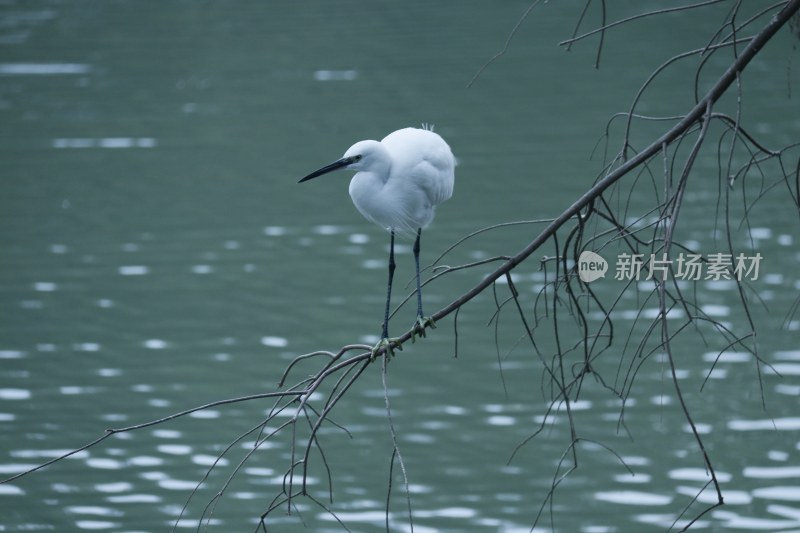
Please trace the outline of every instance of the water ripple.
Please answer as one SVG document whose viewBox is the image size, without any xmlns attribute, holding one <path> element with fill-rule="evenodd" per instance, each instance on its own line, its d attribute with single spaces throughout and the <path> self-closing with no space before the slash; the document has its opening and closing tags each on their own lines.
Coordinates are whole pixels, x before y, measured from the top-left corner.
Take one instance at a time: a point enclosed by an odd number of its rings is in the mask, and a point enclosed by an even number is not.
<svg viewBox="0 0 800 533">
<path fill-rule="evenodd" d="M 703 361 L 707 362 L 730 363 L 739 363 L 752 361 L 753 357 L 750 353 L 744 352 L 724 351 L 722 352 L 708 352 L 702 355 Z"/>
<path fill-rule="evenodd" d="M 6 388 L 2 388 L 0 391 L 0 400 L 27 400 L 31 398 L 31 393 L 28 389 Z"/>
<path fill-rule="evenodd" d="M 277 226 L 268 226 L 263 229 L 263 233 L 268 236 L 280 236 L 284 235 L 288 232 L 285 227 Z"/>
<path fill-rule="evenodd" d="M 157 446 L 157 450 L 162 453 L 172 455 L 189 455 L 192 451 L 192 447 L 188 445 L 178 444 L 163 444 Z"/>
<path fill-rule="evenodd" d="M 13 485 L 4 484 L 0 486 L 0 495 L 4 496 L 21 495 L 25 495 L 25 491 Z"/>
<path fill-rule="evenodd" d="M 356 79 L 358 74 L 357 70 L 316 70 L 313 75 L 316 81 L 352 81 Z"/>
<path fill-rule="evenodd" d="M 755 489 L 751 492 L 753 497 L 771 500 L 788 501 L 800 501 L 800 486 L 769 486 Z"/>
<path fill-rule="evenodd" d="M 146 137 L 137 138 L 123 137 L 108 137 L 104 138 L 57 138 L 52 140 L 52 147 L 58 149 L 86 149 L 91 148 L 114 149 L 141 148 L 149 149 L 157 146 L 157 142 L 154 138 Z"/>
<path fill-rule="evenodd" d="M 789 350 L 785 351 L 779 351 L 774 353 L 774 357 L 776 360 L 793 361 L 800 361 L 800 350 Z"/>
<path fill-rule="evenodd" d="M 126 265 L 118 267 L 118 274 L 125 276 L 139 276 L 149 274 L 150 270 L 148 266 L 140 265 Z"/>
<path fill-rule="evenodd" d="M 119 524 L 114 522 L 106 521 L 86 520 L 76 521 L 76 526 L 80 529 L 90 530 L 111 529 L 118 528 Z"/>
<path fill-rule="evenodd" d="M 680 486 L 676 488 L 676 492 L 695 500 L 700 503 L 708 505 L 715 505 L 718 501 L 718 497 L 715 490 L 708 488 L 689 486 Z M 752 500 L 752 496 L 745 491 L 725 490 L 723 492 L 724 501 L 726 505 L 748 505 Z"/>
<path fill-rule="evenodd" d="M 93 487 L 99 492 L 108 493 L 113 493 L 124 492 L 129 491 L 133 489 L 133 485 L 128 482 L 115 482 L 111 483 L 105 483 L 97 484 Z"/>
<path fill-rule="evenodd" d="M 800 526 L 800 521 L 796 520 L 788 520 L 770 519 L 744 516 L 727 510 L 717 510 L 712 513 L 714 518 L 723 522 L 723 527 L 733 529 L 754 531 L 758 530 L 773 531 L 777 531 L 789 528 L 795 528 Z"/>
<path fill-rule="evenodd" d="M 169 346 L 166 341 L 159 339 L 148 339 L 141 344 L 146 348 L 156 350 L 163 349 Z"/>
<path fill-rule="evenodd" d="M 672 496 L 651 493 L 639 491 L 633 491 L 627 490 L 625 491 L 608 491 L 596 492 L 594 495 L 595 499 L 602 501 L 626 505 L 656 506 L 669 505 L 673 500 Z"/>
<path fill-rule="evenodd" d="M 148 504 L 159 503 L 163 500 L 159 496 L 150 494 L 131 494 L 129 495 L 125 495 L 109 496 L 106 500 L 111 503 L 146 503 Z"/>
<path fill-rule="evenodd" d="M 91 65 L 76 63 L 0 63 L 0 75 L 69 75 L 88 74 L 92 69 Z"/>
<path fill-rule="evenodd" d="M 800 376 L 800 363 L 776 363 L 772 365 L 772 370 L 782 376 Z"/>
<path fill-rule="evenodd" d="M 169 490 L 185 491 L 189 490 L 193 490 L 197 487 L 198 483 L 197 481 L 178 480 L 169 478 L 167 479 L 162 479 L 157 482 L 158 486 L 164 489 Z"/>
<path fill-rule="evenodd" d="M 66 506 L 65 511 L 72 514 L 93 515 L 97 516 L 114 517 L 123 516 L 124 513 L 116 509 L 106 507 L 94 506 Z"/>
<path fill-rule="evenodd" d="M 261 340 L 261 344 L 265 346 L 282 348 L 288 346 L 288 341 L 286 338 L 275 336 L 264 336 Z"/>
<path fill-rule="evenodd" d="M 767 479 L 796 478 L 800 478 L 800 467 L 796 466 L 763 467 L 751 466 L 743 468 L 743 475 L 748 478 Z"/>
<path fill-rule="evenodd" d="M 730 420 L 727 425 L 729 429 L 737 431 L 750 431 L 773 430 L 793 431 L 800 430 L 800 417 L 788 417 L 784 418 L 765 419 L 753 420 Z"/>
</svg>

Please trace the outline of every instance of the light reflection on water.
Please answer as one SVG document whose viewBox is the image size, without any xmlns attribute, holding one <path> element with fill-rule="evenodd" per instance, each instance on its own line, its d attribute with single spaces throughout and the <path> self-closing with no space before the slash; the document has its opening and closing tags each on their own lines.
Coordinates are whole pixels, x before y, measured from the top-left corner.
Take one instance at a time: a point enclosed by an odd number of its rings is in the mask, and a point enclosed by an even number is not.
<svg viewBox="0 0 800 533">
<path fill-rule="evenodd" d="M 87 74 L 91 72 L 92 68 L 90 65 L 73 63 L 0 63 L 0 75 L 4 75 L 8 76 L 19 75 L 27 76 L 32 75 L 68 75 Z"/>
<path fill-rule="evenodd" d="M 619 504 L 637 506 L 661 506 L 670 504 L 674 499 L 670 496 L 657 494 L 639 491 L 625 490 L 619 491 L 606 491 L 594 493 L 595 498 L 601 501 Z"/>
<path fill-rule="evenodd" d="M 54 139 L 52 143 L 54 149 L 90 149 L 94 148 L 109 149 L 144 148 L 155 148 L 157 144 L 156 140 L 152 138 L 137 138 L 115 137 L 93 139 L 85 138 L 62 138 Z"/>
<path fill-rule="evenodd" d="M 66 48 L 74 58 L 48 62 L 35 59 L 0 63 L 0 84 L 26 89 L 2 94 L 0 109 L 20 113 L 11 125 L 25 134 L 3 137 L 18 148 L 20 171 L 13 193 L 17 219 L 2 258 L 15 261 L 0 282 L 11 328 L 0 341 L 0 423 L 9 427 L 0 472 L 9 476 L 70 451 L 62 446 L 80 445 L 107 427 L 148 420 L 209 400 L 273 388 L 285 361 L 306 349 L 377 340 L 387 237 L 353 217 L 341 175 L 335 199 L 324 189 L 291 193 L 279 184 L 295 167 L 269 173 L 263 167 L 307 160 L 346 147 L 349 134 L 317 123 L 354 121 L 353 129 L 377 127 L 357 122 L 349 102 L 316 109 L 298 121 L 299 104 L 275 123 L 315 124 L 317 138 L 336 137 L 335 147 L 302 145 L 302 151 L 264 154 L 264 145 L 279 145 L 284 132 L 269 124 L 281 99 L 263 93 L 275 87 L 273 64 L 260 74 L 248 58 L 240 72 L 218 74 L 213 59 L 198 66 L 210 80 L 182 76 L 179 81 L 148 71 L 134 39 L 135 57 L 119 57 L 117 48 Z M 451 530 L 529 531 L 531 518 L 554 471 L 544 458 L 568 423 L 563 404 L 548 413 L 529 397 L 540 398 L 537 361 L 507 356 L 498 364 L 483 315 L 463 322 L 473 332 L 462 360 L 451 359 L 448 324 L 392 366 L 392 389 L 384 392 L 375 376 L 340 414 L 354 439 L 328 426 L 320 434 L 333 454 L 338 499 L 345 522 L 381 528 L 389 442 L 384 396 L 393 400 L 400 444 L 408 461 L 417 532 Z M 42 500 L 74 515 L 64 529 L 122 530 L 142 519 L 147 532 L 168 528 L 210 467 L 219 467 L 196 499 L 204 506 L 242 455 L 219 458 L 219 445 L 239 434 L 238 420 L 253 423 L 270 410 L 263 404 L 234 413 L 220 409 L 193 412 L 183 425 L 115 435 L 114 444 L 80 453 L 37 477 L 0 487 L 0 494 L 21 503 L 20 527 L 36 528 Z M 632 522 L 670 527 L 678 509 L 695 497 L 709 478 L 687 445 L 688 426 L 662 421 L 677 403 L 663 377 L 665 359 L 657 353 L 641 376 L 644 393 L 625 401 L 626 414 L 645 428 L 618 462 L 599 447 L 585 446 L 587 462 L 608 461 L 614 468 L 587 467 L 567 490 L 583 509 L 556 506 L 583 533 L 625 531 Z M 765 338 L 764 386 L 770 396 L 766 413 L 751 404 L 697 406 L 700 434 L 721 438 L 712 454 L 725 464 L 718 472 L 728 506 L 702 519 L 700 526 L 745 529 L 798 528 L 796 509 L 779 503 L 799 501 L 797 458 L 799 351 L 772 349 Z M 480 93 L 480 102 L 456 102 L 447 117 L 463 153 L 463 178 L 448 219 L 446 212 L 431 234 L 436 251 L 473 229 L 482 213 L 494 209 L 488 195 L 469 193 L 489 174 L 501 190 L 513 188 L 482 168 L 481 154 L 500 153 L 509 158 L 509 148 L 457 121 L 467 108 L 477 113 L 497 97 Z M 267 441 L 241 472 L 241 484 L 226 497 L 248 503 L 210 524 L 221 526 L 242 516 L 253 516 L 282 484 L 289 451 L 285 441 Z M 693 351 L 696 360 L 681 360 L 676 376 L 684 382 L 710 377 L 721 392 L 711 398 L 738 401 L 753 355 L 711 346 Z M 391 74 L 376 67 L 357 69 L 316 60 L 288 70 L 319 83 L 305 101 L 328 100 L 341 84 L 354 91 L 360 82 Z M 608 439 L 619 437 L 621 401 L 588 391 L 569 407 L 574 414 L 611 424 Z M 38 27 L 62 16 L 61 8 L 3 15 L 15 23 L 0 29 L 0 45 L 25 44 Z M 703 314 L 734 321 L 740 308 L 726 298 L 737 286 L 725 281 L 701 286 Z M 766 272 L 758 295 L 771 303 L 799 284 L 788 272 Z M 756 226 L 748 233 L 761 249 L 794 247 L 793 235 Z M 512 279 L 528 295 L 543 288 L 544 272 L 513 272 Z M 458 287 L 433 284 L 425 298 L 433 306 L 449 301 Z M 524 447 L 509 467 L 504 464 L 517 444 L 543 425 L 546 438 Z M 620 322 L 655 318 L 657 307 L 614 312 Z M 513 379 L 526 374 L 530 382 L 504 396 L 498 365 Z M 480 242 L 463 251 L 472 261 L 493 256 L 493 243 Z M 513 195 L 529 212 L 542 191 L 522 188 Z M 390 512 L 397 531 L 410 530 L 401 505 Z M 760 434 L 769 434 L 772 450 L 741 444 Z M 244 77 L 268 75 L 228 101 Z M 340 531 L 330 514 L 319 513 L 320 530 Z M 521 74 L 531 69 L 528 56 L 507 61 Z M 242 189 L 255 203 L 227 205 Z M 151 101 L 157 110 L 125 109 L 132 102 Z M 315 489 L 328 486 L 325 477 L 310 476 L 306 482 Z M 700 247 L 712 230 L 699 228 L 693 246 Z M 324 196 L 326 212 L 303 207 Z M 714 504 L 716 495 L 706 488 L 696 499 Z M 495 190 L 504 217 L 515 211 Z M 410 244 L 400 243 L 396 253 L 410 260 Z M 222 65 L 237 64 L 237 52 L 228 50 Z M 517 14 L 507 13 L 499 27 L 505 30 Z M 253 442 L 244 442 L 232 452 L 251 452 Z M 58 118 L 65 108 L 77 108 L 68 121 Z M 354 455 L 366 470 L 350 473 Z M 524 146 L 525 165 L 538 156 Z M 669 319 L 686 318 L 682 309 L 673 309 Z M 297 525 L 296 519 L 279 516 L 278 523 Z M 546 201 L 558 206 L 570 200 L 567 196 Z M 239 135 L 252 119 L 259 128 Z M 307 515 L 319 509 L 296 502 Z M 195 528 L 194 514 L 179 526 Z M 204 111 L 220 118 L 200 123 Z M 549 130 L 577 121 L 560 119 Z M 527 92 L 516 105 L 531 106 Z M 154 503 L 159 517 L 147 524 Z M 799 329 L 796 318 L 787 322 L 788 330 Z M 39 83 L 54 83 L 42 95 Z M 486 32 L 471 31 L 470 42 Z M 556 166 L 541 174 L 564 172 Z M 489 106 L 500 116 L 504 106 Z"/>
</svg>

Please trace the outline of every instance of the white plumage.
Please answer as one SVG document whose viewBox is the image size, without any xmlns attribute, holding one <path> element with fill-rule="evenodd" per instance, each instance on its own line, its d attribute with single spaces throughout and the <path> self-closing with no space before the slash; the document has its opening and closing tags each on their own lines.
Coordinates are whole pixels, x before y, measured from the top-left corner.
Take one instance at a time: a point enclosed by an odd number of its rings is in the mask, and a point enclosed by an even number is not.
<svg viewBox="0 0 800 533">
<path fill-rule="evenodd" d="M 450 198 L 453 192 L 455 160 L 449 146 L 438 134 L 428 130 L 412 128 L 406 128 L 391 133 L 379 142 L 373 141 L 360 141 L 345 152 L 344 158 L 362 155 L 361 159 L 348 165 L 348 169 L 359 170 L 350 182 L 349 193 L 356 207 L 364 217 L 386 229 L 408 234 L 428 226 L 434 217 L 436 206 Z"/>
<path fill-rule="evenodd" d="M 357 171 L 350 182 L 349 193 L 357 209 L 365 218 L 390 231 L 389 283 L 387 293 L 386 314 L 383 326 L 382 339 L 373 352 L 385 344 L 389 352 L 394 347 L 388 336 L 388 321 L 392 279 L 394 270 L 394 233 L 416 234 L 414 249 L 417 283 L 418 306 L 414 334 L 425 335 L 425 326 L 434 326 L 430 319 L 423 317 L 419 276 L 419 247 L 421 230 L 429 225 L 434 218 L 436 206 L 450 198 L 453 194 L 455 159 L 449 146 L 441 137 L 430 129 L 404 128 L 389 134 L 380 141 L 371 140 L 359 141 L 348 149 L 342 158 L 300 179 L 300 183 L 341 168 Z"/>
</svg>

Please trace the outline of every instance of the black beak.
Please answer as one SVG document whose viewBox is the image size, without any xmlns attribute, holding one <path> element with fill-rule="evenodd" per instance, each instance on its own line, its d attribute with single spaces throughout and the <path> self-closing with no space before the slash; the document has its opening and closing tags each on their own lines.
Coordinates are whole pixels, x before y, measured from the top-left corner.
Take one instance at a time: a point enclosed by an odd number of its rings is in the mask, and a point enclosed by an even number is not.
<svg viewBox="0 0 800 533">
<path fill-rule="evenodd" d="M 315 171 L 299 180 L 298 183 L 301 183 L 322 175 L 344 167 L 356 161 L 356 157 L 344 157 L 330 164 Z"/>
</svg>

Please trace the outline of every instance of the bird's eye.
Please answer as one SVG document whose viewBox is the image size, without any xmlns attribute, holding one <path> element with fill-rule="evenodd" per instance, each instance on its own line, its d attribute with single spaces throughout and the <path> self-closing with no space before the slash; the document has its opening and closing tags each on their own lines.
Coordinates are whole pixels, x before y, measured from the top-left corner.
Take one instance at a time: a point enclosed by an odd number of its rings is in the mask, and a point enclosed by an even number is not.
<svg viewBox="0 0 800 533">
<path fill-rule="evenodd" d="M 359 161 L 364 157 L 361 155 L 358 155 L 354 156 L 354 161 Z"/>
</svg>

